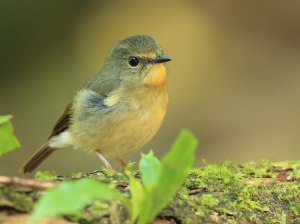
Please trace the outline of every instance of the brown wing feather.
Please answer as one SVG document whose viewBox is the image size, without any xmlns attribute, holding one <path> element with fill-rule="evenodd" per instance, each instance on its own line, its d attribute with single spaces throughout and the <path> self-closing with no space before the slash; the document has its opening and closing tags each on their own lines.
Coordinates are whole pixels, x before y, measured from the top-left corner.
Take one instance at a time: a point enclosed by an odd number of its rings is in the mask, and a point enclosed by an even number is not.
<svg viewBox="0 0 300 224">
<path fill-rule="evenodd" d="M 19 171 L 20 172 L 25 174 L 26 173 L 30 173 L 46 159 L 55 149 L 56 148 L 51 148 L 49 145 L 49 141 L 47 141 L 40 149 L 31 156 L 27 162 L 23 165 Z"/>
<path fill-rule="evenodd" d="M 72 104 L 71 102 L 62 113 L 60 116 L 60 117 L 56 123 L 50 136 L 49 139 L 52 137 L 69 128 L 70 119 L 70 115 Z"/>
</svg>

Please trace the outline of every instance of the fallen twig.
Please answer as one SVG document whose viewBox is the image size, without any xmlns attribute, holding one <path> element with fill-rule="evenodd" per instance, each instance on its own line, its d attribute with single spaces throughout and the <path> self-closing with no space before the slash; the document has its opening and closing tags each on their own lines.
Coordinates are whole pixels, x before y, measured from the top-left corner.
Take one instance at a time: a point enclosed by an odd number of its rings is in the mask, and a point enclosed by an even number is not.
<svg viewBox="0 0 300 224">
<path fill-rule="evenodd" d="M 20 187 L 18 186 L 24 187 L 37 189 L 41 189 L 42 190 L 52 188 L 58 186 L 60 182 L 56 181 L 43 181 L 32 179 L 23 178 L 15 177 L 0 176 L 0 184 L 3 184 L 11 186 L 15 186 Z"/>
</svg>

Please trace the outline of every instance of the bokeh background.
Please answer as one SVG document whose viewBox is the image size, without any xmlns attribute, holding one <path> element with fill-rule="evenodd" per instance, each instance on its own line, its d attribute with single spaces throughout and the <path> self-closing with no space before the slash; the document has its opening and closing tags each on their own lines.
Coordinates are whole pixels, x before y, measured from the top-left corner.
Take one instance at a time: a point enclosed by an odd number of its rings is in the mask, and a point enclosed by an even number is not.
<svg viewBox="0 0 300 224">
<path fill-rule="evenodd" d="M 200 139 L 195 166 L 202 165 L 202 159 L 206 159 L 209 163 L 222 163 L 227 157 L 237 164 L 264 159 L 284 160 L 299 159 L 300 153 L 300 1 L 284 1 L 280 0 L 264 1 L 259 0 L 245 1 L 236 0 L 218 1 L 176 1 L 172 0 L 156 1 L 70 1 L 9 1 L 0 0 L 0 115 L 12 114 L 15 133 L 23 147 L 0 158 L 0 175 L 18 175 L 18 169 L 47 139 L 62 110 L 71 100 L 77 89 L 102 68 L 106 54 L 116 41 L 138 34 L 153 36 L 163 49 L 165 54 L 174 59 L 166 65 L 169 71 L 168 84 L 170 96 L 170 102 L 167 115 L 161 128 L 152 141 L 142 148 L 142 152 L 147 153 L 152 148 L 159 159 L 164 155 L 182 128 L 188 128 Z M 58 173 L 69 175 L 73 172 L 86 172 L 98 169 L 103 165 L 97 156 L 90 156 L 81 151 L 70 149 L 55 152 L 40 166 L 38 170 L 54 170 Z M 140 152 L 124 159 L 139 162 Z M 113 166 L 120 167 L 116 162 L 111 161 Z"/>
</svg>

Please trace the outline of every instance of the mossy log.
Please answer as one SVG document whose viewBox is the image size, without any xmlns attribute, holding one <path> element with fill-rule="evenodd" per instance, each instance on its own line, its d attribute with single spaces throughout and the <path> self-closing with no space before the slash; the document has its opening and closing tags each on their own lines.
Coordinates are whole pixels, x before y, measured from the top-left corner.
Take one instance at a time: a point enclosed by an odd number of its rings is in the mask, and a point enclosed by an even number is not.
<svg viewBox="0 0 300 224">
<path fill-rule="evenodd" d="M 265 160 L 238 165 L 237 166 L 227 159 L 223 164 L 209 164 L 193 170 L 189 173 L 181 189 L 155 219 L 149 222 L 158 224 L 179 223 L 268 223 L 300 223 L 300 161 L 275 162 L 270 160 Z M 104 182 L 113 182 L 116 188 L 130 197 L 128 179 L 126 175 L 109 176 L 102 170 L 84 174 L 75 174 L 71 177 L 66 177 L 53 174 L 51 175 L 47 172 L 39 173 L 40 179 L 51 179 L 50 183 L 45 180 L 29 182 L 25 179 L 5 177 L 7 182 L 0 184 L 0 223 L 25 223 L 36 202 L 46 188 L 57 185 L 62 181 L 89 177 Z M 103 202 L 99 201 L 93 201 L 82 210 L 74 215 L 69 215 L 41 220 L 39 223 L 111 223 L 115 224 L 122 223 L 131 223 L 127 213 L 120 201 Z M 134 177 L 141 180 L 138 172 Z"/>
</svg>

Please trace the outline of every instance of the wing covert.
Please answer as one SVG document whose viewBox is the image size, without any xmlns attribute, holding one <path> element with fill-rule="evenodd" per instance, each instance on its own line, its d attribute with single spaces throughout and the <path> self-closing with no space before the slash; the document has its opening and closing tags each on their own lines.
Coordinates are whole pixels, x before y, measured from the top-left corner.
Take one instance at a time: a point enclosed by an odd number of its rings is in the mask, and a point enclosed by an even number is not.
<svg viewBox="0 0 300 224">
<path fill-rule="evenodd" d="M 69 128 L 70 119 L 70 115 L 72 104 L 71 102 L 70 105 L 69 103 L 64 111 L 63 111 L 55 125 L 51 134 L 49 138 L 49 139 L 54 136 Z"/>
</svg>

